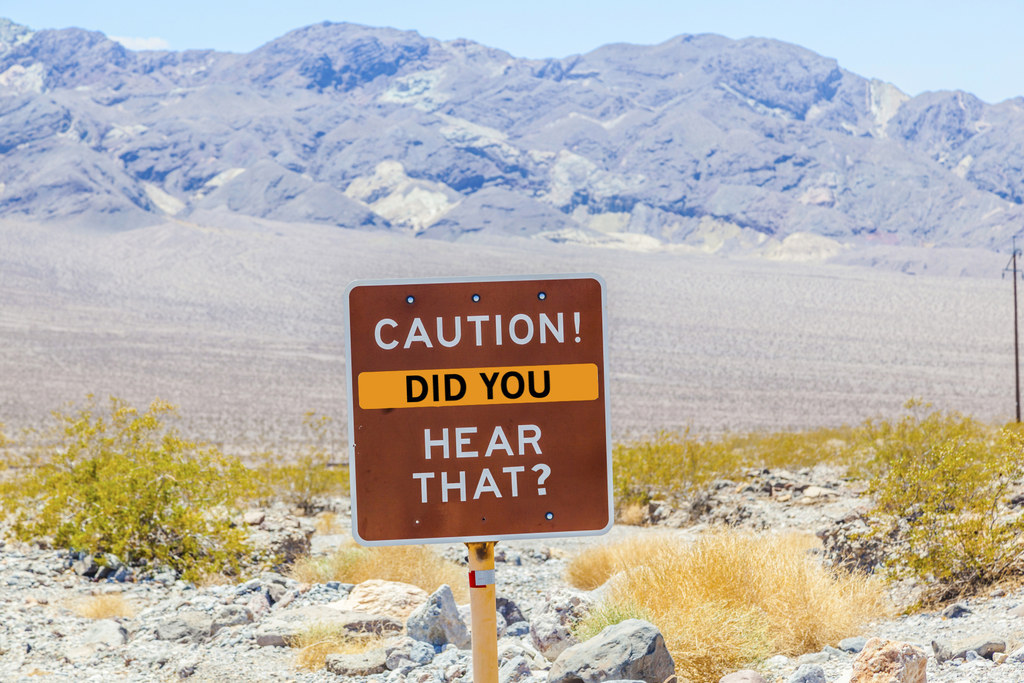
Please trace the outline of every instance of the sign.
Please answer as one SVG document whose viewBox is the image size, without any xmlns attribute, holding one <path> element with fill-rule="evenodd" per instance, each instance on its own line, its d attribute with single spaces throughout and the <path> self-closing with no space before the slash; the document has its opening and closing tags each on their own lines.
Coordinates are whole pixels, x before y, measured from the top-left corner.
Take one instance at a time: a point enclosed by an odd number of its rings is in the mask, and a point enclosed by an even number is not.
<svg viewBox="0 0 1024 683">
<path fill-rule="evenodd" d="M 605 309 L 603 281 L 596 275 L 522 278 L 400 280 L 355 282 L 347 288 L 350 462 L 353 535 L 366 545 L 458 541 L 466 542 L 605 533 L 612 525 L 611 470 L 606 403 L 606 373 L 603 347 Z"/>
</svg>

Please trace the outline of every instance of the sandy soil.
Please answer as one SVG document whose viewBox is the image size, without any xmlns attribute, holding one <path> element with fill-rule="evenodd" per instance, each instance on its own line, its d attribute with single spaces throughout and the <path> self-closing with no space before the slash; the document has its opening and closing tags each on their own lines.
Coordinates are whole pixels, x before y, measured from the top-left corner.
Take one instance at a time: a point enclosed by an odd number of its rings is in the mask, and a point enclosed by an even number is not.
<svg viewBox="0 0 1024 683">
<path fill-rule="evenodd" d="M 0 419 L 9 429 L 37 423 L 65 402 L 113 394 L 142 405 L 157 396 L 178 405 L 187 428 L 204 438 L 244 448 L 291 442 L 301 435 L 301 415 L 312 410 L 336 418 L 336 436 L 343 440 L 346 422 L 343 290 L 353 278 L 577 272 L 598 272 L 608 283 L 610 401 L 613 433 L 618 436 L 689 426 L 702 430 L 802 427 L 857 421 L 880 414 L 894 414 L 907 398 L 918 397 L 988 419 L 1009 419 L 1013 410 L 1012 306 L 1009 282 L 994 277 L 924 277 L 870 268 L 731 259 L 675 251 L 647 253 L 543 242 L 445 243 L 395 235 L 310 226 L 241 221 L 214 227 L 176 221 L 120 233 L 0 222 Z"/>
</svg>

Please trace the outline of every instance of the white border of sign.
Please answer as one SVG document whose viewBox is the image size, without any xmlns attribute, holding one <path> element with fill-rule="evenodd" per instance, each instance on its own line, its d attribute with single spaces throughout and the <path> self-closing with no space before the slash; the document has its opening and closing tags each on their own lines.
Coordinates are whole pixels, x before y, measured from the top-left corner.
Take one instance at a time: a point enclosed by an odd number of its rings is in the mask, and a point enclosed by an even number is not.
<svg viewBox="0 0 1024 683">
<path fill-rule="evenodd" d="M 503 276 L 408 278 L 365 280 L 352 281 L 346 288 L 344 294 L 344 328 L 348 415 L 351 529 L 354 539 L 363 546 L 405 545 L 436 543 L 474 542 L 601 535 L 607 533 L 614 525 L 614 507 L 612 483 L 612 453 L 610 420 L 608 396 L 608 361 L 607 336 L 608 318 L 606 284 L 604 278 L 595 273 L 574 273 L 570 274 L 540 274 Z M 364 540 L 359 536 L 357 526 L 356 472 L 355 468 L 354 379 L 352 370 L 349 296 L 354 287 L 366 286 L 473 283 L 478 282 L 511 282 L 541 280 L 565 280 L 594 279 L 599 283 L 601 292 L 603 381 L 602 394 L 605 417 L 605 443 L 607 475 L 607 506 L 609 517 L 606 526 L 597 530 L 511 534 L 495 534 L 480 536 L 404 539 L 377 541 Z"/>
</svg>

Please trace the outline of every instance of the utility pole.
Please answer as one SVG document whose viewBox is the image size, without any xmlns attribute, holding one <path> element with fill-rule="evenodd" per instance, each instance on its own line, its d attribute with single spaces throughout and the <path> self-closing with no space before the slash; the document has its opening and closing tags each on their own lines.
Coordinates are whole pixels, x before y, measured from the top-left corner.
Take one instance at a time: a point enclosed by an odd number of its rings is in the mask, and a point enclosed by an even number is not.
<svg viewBox="0 0 1024 683">
<path fill-rule="evenodd" d="M 1004 271 L 1004 275 L 1007 270 L 1012 271 L 1013 285 L 1014 329 L 1014 356 L 1016 411 L 1016 422 L 1021 423 L 1020 379 L 1019 346 L 1018 319 L 1017 286 L 1017 257 L 1020 252 L 1016 249 L 1014 236 L 1012 244 L 1012 252 L 1010 261 Z"/>
</svg>

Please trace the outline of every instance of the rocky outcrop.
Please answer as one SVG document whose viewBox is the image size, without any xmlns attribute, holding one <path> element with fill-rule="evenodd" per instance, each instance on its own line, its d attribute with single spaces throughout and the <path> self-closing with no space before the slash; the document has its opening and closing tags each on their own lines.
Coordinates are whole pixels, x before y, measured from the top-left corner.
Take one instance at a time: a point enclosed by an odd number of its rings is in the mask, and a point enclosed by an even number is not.
<svg viewBox="0 0 1024 683">
<path fill-rule="evenodd" d="M 651 683 L 661 683 L 674 674 L 675 664 L 665 645 L 663 637 L 656 627 L 642 620 L 629 619 L 615 625 L 607 627 L 594 637 L 584 642 L 569 647 L 558 656 L 548 674 L 548 683 L 571 683 L 579 680 L 585 683 L 599 683 L 610 680 L 636 680 Z"/>
</svg>

